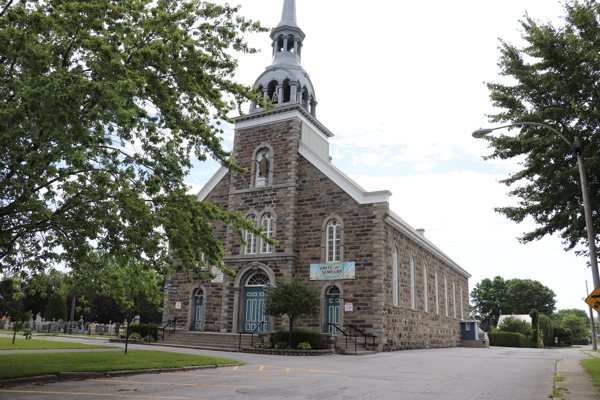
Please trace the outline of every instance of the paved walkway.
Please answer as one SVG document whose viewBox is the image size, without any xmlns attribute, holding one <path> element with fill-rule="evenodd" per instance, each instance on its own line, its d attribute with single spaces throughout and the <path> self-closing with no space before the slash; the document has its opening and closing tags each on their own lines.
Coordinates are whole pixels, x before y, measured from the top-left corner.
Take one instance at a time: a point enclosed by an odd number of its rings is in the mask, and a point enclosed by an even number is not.
<svg viewBox="0 0 600 400">
<path fill-rule="evenodd" d="M 563 359 L 557 361 L 557 367 L 556 376 L 565 378 L 564 380 L 556 383 L 556 387 L 565 400 L 579 400 L 600 399 L 600 393 L 599 389 L 586 371 L 585 371 L 580 359 Z M 592 351 L 581 351 L 591 357 L 599 358 L 600 354 Z"/>
</svg>

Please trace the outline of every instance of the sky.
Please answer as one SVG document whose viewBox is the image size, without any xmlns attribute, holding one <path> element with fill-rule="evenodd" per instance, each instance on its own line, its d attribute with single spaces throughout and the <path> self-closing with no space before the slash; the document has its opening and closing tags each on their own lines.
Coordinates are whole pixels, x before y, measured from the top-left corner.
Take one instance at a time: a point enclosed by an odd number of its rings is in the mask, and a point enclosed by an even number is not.
<svg viewBox="0 0 600 400">
<path fill-rule="evenodd" d="M 498 181 L 518 170 L 520 160 L 484 161 L 481 157 L 491 153 L 486 141 L 471 138 L 472 130 L 490 126 L 486 115 L 499 111 L 493 108 L 485 82 L 511 82 L 499 74 L 499 38 L 522 46 L 519 21 L 526 13 L 536 19 L 562 25 L 562 5 L 556 0 L 506 0 L 502 2 L 472 1 L 373 1 L 366 3 L 335 0 L 297 0 L 297 22 L 306 34 L 301 62 L 313 82 L 318 103 L 317 119 L 336 135 L 329 141 L 334 164 L 367 190 L 391 190 L 390 207 L 415 228 L 423 228 L 427 238 L 472 275 L 469 281 L 470 290 L 484 278 L 501 277 L 538 280 L 556 292 L 557 309 L 576 308 L 587 310 L 585 280 L 592 289 L 592 275 L 585 258 L 566 252 L 558 236 L 523 245 L 516 238 L 535 227 L 533 220 L 517 224 L 494 212 L 494 208 L 516 204 L 516 198 L 506 196 L 510 189 Z M 236 54 L 240 66 L 235 77 L 238 82 L 251 85 L 271 62 L 270 38 L 264 33 L 245 36 L 252 46 L 262 50 L 252 55 Z M 241 14 L 268 27 L 275 27 L 280 19 L 283 0 L 234 0 L 231 4 L 241 4 Z M 195 194 L 220 167 L 215 162 L 196 162 L 186 182 Z M 229 150 L 232 146 L 233 129 L 230 125 L 222 141 Z"/>
</svg>

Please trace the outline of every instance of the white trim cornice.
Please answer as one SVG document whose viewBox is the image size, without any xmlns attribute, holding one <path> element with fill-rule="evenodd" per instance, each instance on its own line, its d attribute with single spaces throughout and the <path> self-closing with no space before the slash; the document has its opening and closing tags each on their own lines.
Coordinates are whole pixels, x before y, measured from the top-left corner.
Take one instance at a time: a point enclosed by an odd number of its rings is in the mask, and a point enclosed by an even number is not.
<svg viewBox="0 0 600 400">
<path fill-rule="evenodd" d="M 472 276 L 438 248 L 431 242 L 421 235 L 405 221 L 390 209 L 389 214 L 385 219 L 386 222 L 407 235 L 416 242 L 427 249 L 446 262 L 459 273 L 468 278 Z"/>
<path fill-rule="evenodd" d="M 229 171 L 226 167 L 221 167 L 211 178 L 202 188 L 198 193 L 197 196 L 198 201 L 203 201 L 206 197 L 217 185 L 226 175 Z"/>
<path fill-rule="evenodd" d="M 355 200 L 360 204 L 369 204 L 385 202 L 389 202 L 389 197 L 393 194 L 388 190 L 368 192 L 363 189 L 356 183 L 328 162 L 324 160 L 314 152 L 307 147 L 304 143 L 300 142 L 299 145 L 299 153 Z"/>
</svg>

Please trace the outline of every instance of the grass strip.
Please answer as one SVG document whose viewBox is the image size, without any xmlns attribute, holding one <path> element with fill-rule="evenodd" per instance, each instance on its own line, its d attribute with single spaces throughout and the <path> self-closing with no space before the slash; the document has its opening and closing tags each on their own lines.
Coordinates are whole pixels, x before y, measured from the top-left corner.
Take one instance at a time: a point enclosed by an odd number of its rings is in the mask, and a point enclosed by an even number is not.
<svg viewBox="0 0 600 400">
<path fill-rule="evenodd" d="M 590 359 L 583 359 L 582 362 L 585 370 L 595 382 L 596 386 L 600 386 L 600 358 L 594 358 Z"/>
<path fill-rule="evenodd" d="M 0 379 L 4 379 L 49 374 L 61 372 L 95 372 L 157 368 L 174 368 L 188 366 L 193 366 L 231 364 L 246 364 L 236 361 L 212 357 L 157 351 L 142 351 L 129 351 L 127 355 L 121 352 L 68 353 L 22 354 L 16 354 L 0 355 Z"/>
<path fill-rule="evenodd" d="M 104 348 L 114 348 L 114 346 L 91 345 L 78 343 L 64 342 L 31 339 L 27 340 L 22 337 L 17 337 L 14 346 L 12 343 L 12 337 L 8 338 L 0 337 L 0 350 L 29 350 L 52 349 L 81 349 Z"/>
</svg>

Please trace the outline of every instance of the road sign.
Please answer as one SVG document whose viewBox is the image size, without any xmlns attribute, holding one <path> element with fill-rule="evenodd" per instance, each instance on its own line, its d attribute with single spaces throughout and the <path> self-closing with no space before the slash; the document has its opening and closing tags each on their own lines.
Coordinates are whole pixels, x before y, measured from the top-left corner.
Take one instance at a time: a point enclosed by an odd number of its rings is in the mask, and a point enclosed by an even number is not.
<svg viewBox="0 0 600 400">
<path fill-rule="evenodd" d="M 600 312 L 600 287 L 597 287 L 584 301 L 598 312 Z"/>
</svg>

